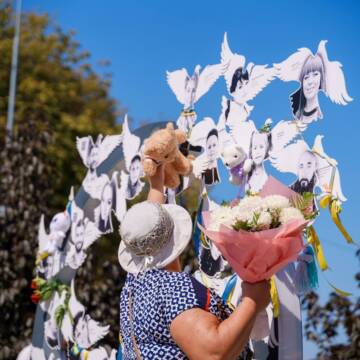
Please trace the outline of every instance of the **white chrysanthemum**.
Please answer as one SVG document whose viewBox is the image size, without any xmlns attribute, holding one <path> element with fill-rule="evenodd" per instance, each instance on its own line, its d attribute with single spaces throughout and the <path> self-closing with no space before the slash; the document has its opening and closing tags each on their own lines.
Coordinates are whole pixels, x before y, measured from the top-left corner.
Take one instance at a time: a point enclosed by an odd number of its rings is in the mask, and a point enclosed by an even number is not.
<svg viewBox="0 0 360 360">
<path fill-rule="evenodd" d="M 234 224 L 235 220 L 234 216 L 235 214 L 230 207 L 226 206 L 220 206 L 211 212 L 210 219 L 209 230 L 216 231 L 220 230 L 219 229 L 221 224 L 225 225 L 230 226 Z"/>
<path fill-rule="evenodd" d="M 300 210 L 296 208 L 292 207 L 287 207 L 289 208 L 284 208 L 281 210 L 279 220 L 281 224 L 284 224 L 290 221 L 291 220 L 304 220 L 304 217 Z"/>
<path fill-rule="evenodd" d="M 269 229 L 272 221 L 272 217 L 270 213 L 267 211 L 262 211 L 259 216 L 259 217 L 257 221 L 257 229 L 264 230 Z"/>
<path fill-rule="evenodd" d="M 264 207 L 270 210 L 278 209 L 287 208 L 291 206 L 289 199 L 283 196 L 279 195 L 272 195 L 265 197 L 263 200 Z"/>
<path fill-rule="evenodd" d="M 260 213 L 263 209 L 263 204 L 264 206 L 263 199 L 259 196 L 248 196 L 241 200 L 237 206 L 236 207 L 238 211 L 242 212 L 244 212 L 242 211 L 256 213 L 254 212 Z"/>
<path fill-rule="evenodd" d="M 238 221 L 244 222 L 248 222 L 248 223 L 252 222 L 254 216 L 254 212 L 250 210 L 238 208 L 233 208 L 234 212 L 234 218 Z"/>
</svg>

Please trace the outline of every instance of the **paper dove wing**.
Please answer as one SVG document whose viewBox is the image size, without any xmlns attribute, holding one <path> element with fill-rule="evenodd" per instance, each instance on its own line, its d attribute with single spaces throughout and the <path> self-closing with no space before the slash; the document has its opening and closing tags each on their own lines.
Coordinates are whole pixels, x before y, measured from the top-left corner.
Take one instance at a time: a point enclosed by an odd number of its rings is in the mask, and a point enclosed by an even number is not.
<svg viewBox="0 0 360 360">
<path fill-rule="evenodd" d="M 323 136 L 318 134 L 315 139 L 312 151 L 313 151 L 317 159 L 317 175 L 318 185 L 323 193 L 330 192 L 334 197 L 343 202 L 347 200 L 342 191 L 341 186 L 340 176 L 337 165 L 337 161 L 326 154 L 323 148 L 322 142 Z"/>
<path fill-rule="evenodd" d="M 139 151 L 141 141 L 139 137 L 131 133 L 129 128 L 128 121 L 128 117 L 126 114 L 125 117 L 123 125 L 123 139 L 122 143 L 126 169 L 129 171 L 130 166 L 131 162 L 135 155 L 137 155 Z"/>
<path fill-rule="evenodd" d="M 81 208 L 77 206 L 75 201 L 73 199 L 72 203 L 71 212 L 71 226 L 72 228 L 75 227 L 77 222 L 84 217 L 84 212 Z"/>
<path fill-rule="evenodd" d="M 206 153 L 204 153 L 200 155 L 192 162 L 193 166 L 192 171 L 194 175 L 196 178 L 200 178 L 202 173 L 207 169 L 209 165 L 209 161 L 205 154 Z"/>
<path fill-rule="evenodd" d="M 93 140 L 91 136 L 88 136 L 84 137 L 80 137 L 82 138 L 77 137 L 76 140 L 76 146 L 84 165 L 87 167 L 89 167 L 88 161 L 88 157 L 90 153 L 91 149 L 94 145 Z"/>
<path fill-rule="evenodd" d="M 191 145 L 196 146 L 200 146 L 204 149 L 206 145 L 206 139 L 208 134 L 212 129 L 216 129 L 217 127 L 212 119 L 208 117 L 205 117 L 205 118 L 196 124 L 192 129 L 189 141 Z"/>
<path fill-rule="evenodd" d="M 249 80 L 244 89 L 243 94 L 242 100 L 244 103 L 253 99 L 259 93 L 275 78 L 276 74 L 276 69 L 272 67 L 268 69 L 267 65 L 257 65 L 249 64 L 251 70 L 248 70 L 249 74 Z"/>
<path fill-rule="evenodd" d="M 287 172 L 292 173 L 296 175 L 298 171 L 298 162 L 301 156 L 305 151 L 309 150 L 309 148 L 305 141 L 301 140 L 297 140 L 297 141 L 287 146 L 281 150 L 277 152 L 273 152 L 269 158 L 271 163 L 278 171 L 283 172 Z"/>
<path fill-rule="evenodd" d="M 229 46 L 227 38 L 227 33 L 225 33 L 221 49 L 221 61 L 222 63 L 227 65 L 227 69 L 224 73 L 224 77 L 225 79 L 228 92 L 230 93 L 231 84 L 232 82 L 232 78 L 235 72 L 238 68 L 244 68 L 245 64 L 245 57 L 241 55 L 232 52 Z"/>
<path fill-rule="evenodd" d="M 125 214 L 127 209 L 126 198 L 126 194 L 128 183 L 129 175 L 127 174 L 123 171 L 121 171 L 120 176 L 120 187 L 118 181 L 118 177 L 117 175 L 112 177 L 112 182 L 115 189 L 115 204 L 114 211 L 115 215 L 119 222 L 121 222 Z"/>
<path fill-rule="evenodd" d="M 282 120 L 283 121 L 278 122 L 271 131 L 271 137 L 272 145 L 271 152 L 275 153 L 282 149 L 292 141 L 295 137 L 299 135 L 299 130 L 295 122 L 286 121 Z"/>
<path fill-rule="evenodd" d="M 102 326 L 101 327 L 100 323 L 92 319 L 89 319 L 88 324 L 88 336 L 90 344 L 90 346 L 94 345 L 96 343 L 101 339 L 107 335 L 110 329 L 110 325 Z"/>
<path fill-rule="evenodd" d="M 97 166 L 99 166 L 102 162 L 106 160 L 110 154 L 114 151 L 115 148 L 121 144 L 122 139 L 122 135 L 108 135 L 103 138 L 103 139 L 99 147 L 99 152 Z"/>
<path fill-rule="evenodd" d="M 325 159 L 317 156 L 317 175 L 318 185 L 323 193 L 330 193 L 336 198 L 342 202 L 344 202 L 347 200 L 342 191 L 341 186 L 340 175 L 337 167 L 330 163 Z"/>
<path fill-rule="evenodd" d="M 216 81 L 224 72 L 227 66 L 227 64 L 219 63 L 221 64 L 211 65 L 207 65 L 204 69 L 200 74 L 198 84 L 196 89 L 195 102 L 197 102 L 204 94 L 208 92 L 208 91 Z"/>
<path fill-rule="evenodd" d="M 320 55 L 324 63 L 325 71 L 325 93 L 334 103 L 344 105 L 353 100 L 349 95 L 346 88 L 345 79 L 344 74 L 342 70 L 342 64 L 337 61 L 329 61 L 327 54 L 326 47 L 327 40 L 320 41 L 317 53 Z"/>
<path fill-rule="evenodd" d="M 77 300 L 75 291 L 74 282 L 74 278 L 71 282 L 71 284 L 70 297 L 68 307 L 69 305 L 69 310 L 73 318 L 77 316 L 79 313 L 85 314 L 85 307 Z M 72 318 L 71 320 L 68 312 L 65 312 L 65 315 L 63 319 L 61 327 L 61 331 L 66 341 L 69 341 L 76 342 L 76 339 L 74 339 Z"/>
<path fill-rule="evenodd" d="M 241 146 L 248 156 L 250 155 L 250 147 L 251 139 L 253 132 L 257 131 L 255 125 L 252 120 L 250 120 L 245 122 L 241 122 L 234 124 L 230 125 L 230 133 L 235 143 Z"/>
<path fill-rule="evenodd" d="M 94 222 L 91 221 L 87 219 L 85 226 L 84 233 L 84 241 L 83 250 L 85 250 L 89 248 L 102 234 L 97 227 Z"/>
<path fill-rule="evenodd" d="M 185 103 L 185 83 L 188 78 L 189 80 L 189 76 L 186 69 L 182 68 L 183 69 L 172 71 L 174 72 L 166 72 L 168 85 L 169 85 L 171 89 L 174 93 L 177 99 L 180 103 L 184 105 Z"/>
<path fill-rule="evenodd" d="M 280 63 L 274 64 L 272 66 L 276 69 L 277 75 L 281 80 L 286 81 L 299 81 L 302 68 L 306 59 L 313 53 L 307 48 L 300 48 L 294 54 L 290 55 L 287 59 Z"/>
<path fill-rule="evenodd" d="M 45 228 L 45 218 L 43 213 L 41 216 L 41 217 L 39 225 L 38 235 L 38 239 L 39 247 L 38 252 L 39 254 L 43 252 L 50 239 L 50 237 Z"/>
<path fill-rule="evenodd" d="M 217 127 L 219 139 L 219 143 L 220 151 L 221 151 L 228 146 L 229 146 L 235 143 L 231 135 L 227 132 L 226 127 L 225 120 L 225 116 L 220 115 Z"/>
</svg>

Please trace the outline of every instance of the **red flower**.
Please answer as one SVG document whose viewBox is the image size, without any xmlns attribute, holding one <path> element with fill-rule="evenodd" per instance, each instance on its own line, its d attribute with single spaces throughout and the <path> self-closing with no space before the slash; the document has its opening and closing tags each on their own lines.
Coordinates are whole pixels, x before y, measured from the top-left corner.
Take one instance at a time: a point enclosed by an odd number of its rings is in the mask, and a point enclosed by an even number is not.
<svg viewBox="0 0 360 360">
<path fill-rule="evenodd" d="M 31 301 L 35 304 L 37 304 L 41 299 L 41 298 L 40 294 L 36 293 L 35 293 L 31 295 Z"/>
<path fill-rule="evenodd" d="M 33 279 L 31 283 L 31 289 L 37 289 L 38 288 L 37 284 L 36 279 Z"/>
</svg>

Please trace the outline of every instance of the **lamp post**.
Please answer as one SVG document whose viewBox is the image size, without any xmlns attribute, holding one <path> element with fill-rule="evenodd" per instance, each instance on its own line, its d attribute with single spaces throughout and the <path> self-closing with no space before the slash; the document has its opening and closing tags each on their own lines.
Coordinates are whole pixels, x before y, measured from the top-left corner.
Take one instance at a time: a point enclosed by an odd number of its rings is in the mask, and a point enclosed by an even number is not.
<svg viewBox="0 0 360 360">
<path fill-rule="evenodd" d="M 21 14 L 22 0 L 17 0 L 16 9 L 15 28 L 15 32 L 13 42 L 12 52 L 11 71 L 10 77 L 9 96 L 8 106 L 7 121 L 7 133 L 11 139 L 13 130 L 14 116 L 15 101 L 16 93 L 16 80 L 17 76 L 18 56 L 19 40 L 20 36 Z"/>
</svg>

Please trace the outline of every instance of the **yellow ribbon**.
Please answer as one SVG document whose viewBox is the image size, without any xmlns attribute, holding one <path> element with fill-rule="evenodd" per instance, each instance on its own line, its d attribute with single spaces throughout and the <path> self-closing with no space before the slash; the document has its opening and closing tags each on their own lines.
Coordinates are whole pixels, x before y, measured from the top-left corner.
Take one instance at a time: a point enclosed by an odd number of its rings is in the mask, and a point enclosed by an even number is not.
<svg viewBox="0 0 360 360">
<path fill-rule="evenodd" d="M 277 318 L 279 315 L 280 311 L 280 307 L 278 294 L 277 290 L 274 276 L 272 276 L 270 280 L 270 292 L 271 300 L 273 307 L 273 314 L 274 318 Z"/>
<path fill-rule="evenodd" d="M 88 358 L 89 352 L 86 350 L 85 349 L 83 353 L 84 355 L 83 360 L 88 360 Z"/>
<path fill-rule="evenodd" d="M 339 215 L 341 211 L 341 206 L 338 201 L 334 200 L 330 202 L 330 213 L 333 220 L 335 224 L 338 228 L 346 240 L 349 244 L 353 244 L 354 242 L 351 237 L 346 230 L 341 221 Z"/>
<path fill-rule="evenodd" d="M 37 257 L 36 262 L 37 267 L 39 265 L 41 261 L 45 260 L 50 254 L 49 253 L 45 251 L 45 252 L 40 253 Z"/>
<path fill-rule="evenodd" d="M 342 290 L 338 288 L 333 285 L 325 278 L 325 279 L 331 288 L 333 288 L 336 293 L 341 296 L 346 297 L 350 296 L 353 294 Z"/>
<path fill-rule="evenodd" d="M 323 249 L 321 243 L 317 234 L 313 226 L 312 225 L 308 227 L 307 232 L 307 239 L 308 243 L 312 246 L 318 262 L 319 266 L 322 271 L 324 271 L 328 269 L 328 265 L 324 255 Z"/>
<path fill-rule="evenodd" d="M 349 244 L 353 244 L 354 242 L 349 234 L 343 225 L 340 219 L 339 215 L 342 209 L 340 204 L 338 200 L 332 198 L 331 194 L 326 194 L 319 202 L 321 207 L 324 208 L 328 207 L 333 221 Z"/>
<path fill-rule="evenodd" d="M 307 236 L 308 243 L 312 245 L 315 254 L 317 259 L 318 264 L 321 270 L 324 271 L 328 269 L 329 268 L 327 262 L 325 258 L 321 244 L 316 232 L 313 226 L 310 226 L 307 231 L 308 231 Z M 324 275 L 324 277 L 326 281 L 333 290 L 338 294 L 345 297 L 352 295 L 351 293 L 342 290 L 336 287 L 327 280 Z"/>
</svg>

